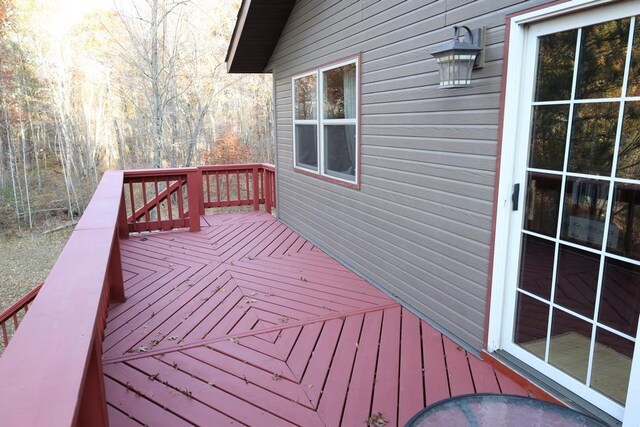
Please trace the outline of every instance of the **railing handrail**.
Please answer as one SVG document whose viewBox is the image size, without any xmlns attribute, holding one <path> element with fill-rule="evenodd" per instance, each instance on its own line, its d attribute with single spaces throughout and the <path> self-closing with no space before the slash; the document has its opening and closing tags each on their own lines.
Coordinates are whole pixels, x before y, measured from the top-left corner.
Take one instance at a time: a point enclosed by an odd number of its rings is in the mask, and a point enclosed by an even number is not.
<svg viewBox="0 0 640 427">
<path fill-rule="evenodd" d="M 208 165 L 198 166 L 197 169 L 204 171 L 214 171 L 237 170 L 249 170 L 255 167 L 275 170 L 274 165 L 269 164 L 265 163 L 248 163 L 246 164 L 237 164 L 215 165 Z"/>
<path fill-rule="evenodd" d="M 83 216 L 73 232 L 15 335 L 0 360 L 0 411 L 3 425 L 47 425 L 66 426 L 107 424 L 107 414 L 102 366 L 102 341 L 109 299 L 124 299 L 117 222 L 122 215 L 121 206 L 123 172 L 106 172 Z"/>
</svg>

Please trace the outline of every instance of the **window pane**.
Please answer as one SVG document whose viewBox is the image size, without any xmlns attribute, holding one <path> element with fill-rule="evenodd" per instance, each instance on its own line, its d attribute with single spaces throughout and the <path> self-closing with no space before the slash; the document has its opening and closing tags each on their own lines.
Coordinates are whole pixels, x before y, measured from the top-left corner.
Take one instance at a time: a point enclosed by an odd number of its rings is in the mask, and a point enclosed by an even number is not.
<svg viewBox="0 0 640 427">
<path fill-rule="evenodd" d="M 526 209 L 526 214 L 524 226 L 527 230 L 546 235 L 552 237 L 556 237 L 562 178 L 562 176 L 532 172 L 529 172 L 527 192 Z"/>
<path fill-rule="evenodd" d="M 297 160 L 297 166 L 300 166 L 310 168 L 317 170 L 318 161 L 317 159 L 318 155 L 317 146 L 317 125 L 295 125 L 295 136 Z"/>
<path fill-rule="evenodd" d="M 613 205 L 608 234 L 607 250 L 612 253 L 633 259 L 640 260 L 640 186 L 631 184 L 616 183 L 614 189 Z"/>
<path fill-rule="evenodd" d="M 570 99 L 575 55 L 575 51 L 577 36 L 577 29 L 567 31 L 543 36 L 539 38 L 539 48 L 537 69 L 536 94 L 536 101 L 561 100 Z"/>
<path fill-rule="evenodd" d="M 626 101 L 625 107 L 622 132 L 620 144 L 616 175 L 619 177 L 634 179 L 640 179 L 640 102 L 634 102 Z"/>
<path fill-rule="evenodd" d="M 598 280 L 600 256 L 592 253 L 577 249 L 564 245 L 560 245 L 557 273 L 555 295 L 554 299 L 555 303 L 585 316 L 592 319 L 594 310 Z"/>
<path fill-rule="evenodd" d="M 542 169 L 562 170 L 564 165 L 565 149 L 569 110 L 569 105 L 549 105 L 547 106 L 538 106 L 534 107 L 529 162 L 530 167 Z"/>
<path fill-rule="evenodd" d="M 295 119 L 300 120 L 313 120 L 317 119 L 317 79 L 316 75 L 310 75 L 294 80 L 295 94 Z"/>
<path fill-rule="evenodd" d="M 607 182 L 568 177 L 566 182 L 563 220 L 561 234 L 562 239 L 598 249 L 602 247 L 604 232 L 604 224 L 607 207 L 608 191 L 609 186 Z"/>
<path fill-rule="evenodd" d="M 608 102 L 604 103 L 594 103 L 575 105 L 569 155 L 569 171 L 588 174 L 610 176 L 614 150 L 614 146 L 619 110 L 619 102 Z"/>
<path fill-rule="evenodd" d="M 523 235 L 519 287 L 548 300 L 550 300 L 553 272 L 555 246 L 554 242 L 525 234 Z"/>
<path fill-rule="evenodd" d="M 631 61 L 627 86 L 627 96 L 636 96 L 640 95 L 640 27 L 638 17 L 636 17 L 636 22 L 635 27 Z"/>
<path fill-rule="evenodd" d="M 593 365 L 591 383 L 591 387 L 603 393 L 624 405 L 626 399 L 629 380 L 634 343 L 598 327 L 596 338 L 596 342 Z"/>
<path fill-rule="evenodd" d="M 572 376 L 585 383 L 587 371 L 591 338 L 592 325 L 558 309 L 553 310 L 549 355 L 549 363 L 553 365 Z"/>
<path fill-rule="evenodd" d="M 630 18 L 607 22 L 583 28 L 582 32 L 581 49 L 579 63 L 576 99 L 619 97 L 621 93 L 629 32 Z"/>
<path fill-rule="evenodd" d="M 323 90 L 324 108 L 324 119 L 356 119 L 356 68 L 355 64 L 348 64 L 346 65 L 323 72 L 323 78 L 324 86 Z"/>
<path fill-rule="evenodd" d="M 603 286 L 600 299 L 599 322 L 633 337 L 636 334 L 640 312 L 640 267 L 636 265 L 622 261 L 606 258 L 604 273 Z"/>
<path fill-rule="evenodd" d="M 538 357 L 544 359 L 545 354 L 549 309 L 548 305 L 526 295 L 518 293 L 518 302 L 514 338 L 514 342 L 520 345 Z"/>
<path fill-rule="evenodd" d="M 356 159 L 356 125 L 324 125 L 325 152 L 325 173 L 346 179 L 352 180 L 355 175 Z"/>
</svg>

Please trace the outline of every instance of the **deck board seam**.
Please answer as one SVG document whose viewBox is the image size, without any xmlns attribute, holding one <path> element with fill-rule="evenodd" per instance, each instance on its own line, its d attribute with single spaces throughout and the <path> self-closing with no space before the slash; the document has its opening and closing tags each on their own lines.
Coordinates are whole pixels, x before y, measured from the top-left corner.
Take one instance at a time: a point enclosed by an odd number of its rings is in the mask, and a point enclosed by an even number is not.
<svg viewBox="0 0 640 427">
<path fill-rule="evenodd" d="M 233 334 L 227 334 L 213 338 L 201 340 L 187 344 L 174 346 L 130 355 L 125 355 L 103 360 L 104 365 L 123 362 L 161 354 L 165 354 L 188 349 L 207 345 L 236 338 L 240 338 L 273 332 L 277 332 L 283 330 L 315 323 L 324 322 L 340 318 L 389 309 L 399 306 L 399 303 L 394 302 L 389 304 L 374 306 L 343 313 L 335 313 L 301 320 L 263 329 L 241 332 Z"/>
</svg>

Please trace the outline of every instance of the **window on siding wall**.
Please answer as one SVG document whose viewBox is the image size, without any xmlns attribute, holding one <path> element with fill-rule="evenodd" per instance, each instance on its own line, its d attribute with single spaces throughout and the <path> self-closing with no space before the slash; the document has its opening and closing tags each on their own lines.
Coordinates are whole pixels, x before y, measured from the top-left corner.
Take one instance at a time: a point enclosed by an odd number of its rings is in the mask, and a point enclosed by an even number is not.
<svg viewBox="0 0 640 427">
<path fill-rule="evenodd" d="M 356 59 L 341 64 L 319 69 L 311 73 L 293 78 L 294 104 L 294 146 L 296 167 L 351 183 L 356 183 L 358 147 L 357 141 L 358 99 L 358 76 Z"/>
</svg>

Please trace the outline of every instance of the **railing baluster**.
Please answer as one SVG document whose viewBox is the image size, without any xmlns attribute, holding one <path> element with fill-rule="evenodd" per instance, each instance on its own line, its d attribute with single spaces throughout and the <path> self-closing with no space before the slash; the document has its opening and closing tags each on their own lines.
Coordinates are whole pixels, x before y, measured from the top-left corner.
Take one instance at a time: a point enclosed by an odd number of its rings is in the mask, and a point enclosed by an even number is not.
<svg viewBox="0 0 640 427">
<path fill-rule="evenodd" d="M 162 225 L 161 206 L 162 201 L 158 201 L 158 202 L 155 207 L 157 216 L 158 224 L 158 228 L 162 229 Z M 154 181 L 155 194 L 155 198 L 158 199 L 159 194 L 158 187 L 158 181 L 157 177 Z"/>
<path fill-rule="evenodd" d="M 254 211 L 259 211 L 259 206 L 260 202 L 259 197 L 259 192 L 258 171 L 258 166 L 254 166 L 252 171 L 253 181 L 253 207 Z"/>
<path fill-rule="evenodd" d="M 5 323 L 0 323 L 0 328 L 2 329 L 2 333 L 4 346 L 6 348 L 9 342 L 9 339 Z"/>
<path fill-rule="evenodd" d="M 219 208 L 221 200 L 220 193 L 220 175 L 218 171 L 215 172 L 216 180 L 216 199 L 217 205 Z"/>
<path fill-rule="evenodd" d="M 229 170 L 227 170 L 226 173 L 226 180 L 225 178 L 226 184 L 226 195 L 227 205 L 225 206 L 230 206 L 231 197 L 230 196 L 230 187 L 229 180 L 230 182 L 229 175 Z"/>
<path fill-rule="evenodd" d="M 129 182 L 129 187 L 130 201 L 131 215 L 134 215 L 136 210 L 135 202 L 134 197 L 134 193 L 133 182 Z M 134 220 L 133 222 L 135 222 L 135 217 Z"/>
<path fill-rule="evenodd" d="M 207 197 L 207 203 L 210 204 L 211 202 L 211 196 L 210 179 L 210 175 L 208 172 L 204 172 L 203 175 L 206 179 Z"/>
<path fill-rule="evenodd" d="M 237 197 L 238 204 L 240 203 L 241 199 L 240 177 L 240 171 L 236 171 L 236 179 L 237 191 L 236 189 L 237 195 L 236 199 Z"/>
<path fill-rule="evenodd" d="M 168 219 L 169 217 L 170 226 L 173 227 L 173 221 L 172 204 L 173 206 L 172 199 L 172 194 L 174 194 L 170 192 L 167 197 Z M 166 185 L 167 191 L 170 187 L 169 180 L 169 177 L 166 177 Z"/>
<path fill-rule="evenodd" d="M 184 217 L 184 206 L 183 195 L 182 186 L 186 184 L 186 180 L 181 179 L 183 178 L 178 178 L 180 184 L 177 189 L 178 199 L 178 214 L 181 219 L 185 218 Z"/>
<path fill-rule="evenodd" d="M 150 231 L 150 220 L 149 209 L 147 205 L 146 186 L 146 180 L 143 178 L 141 181 L 142 190 L 143 202 L 145 218 L 145 225 L 146 231 Z"/>
<path fill-rule="evenodd" d="M 244 170 L 246 171 L 243 171 L 245 178 L 245 185 L 246 195 L 246 199 L 244 199 L 244 202 L 248 204 L 250 201 L 250 191 L 249 174 L 249 170 Z"/>
</svg>

